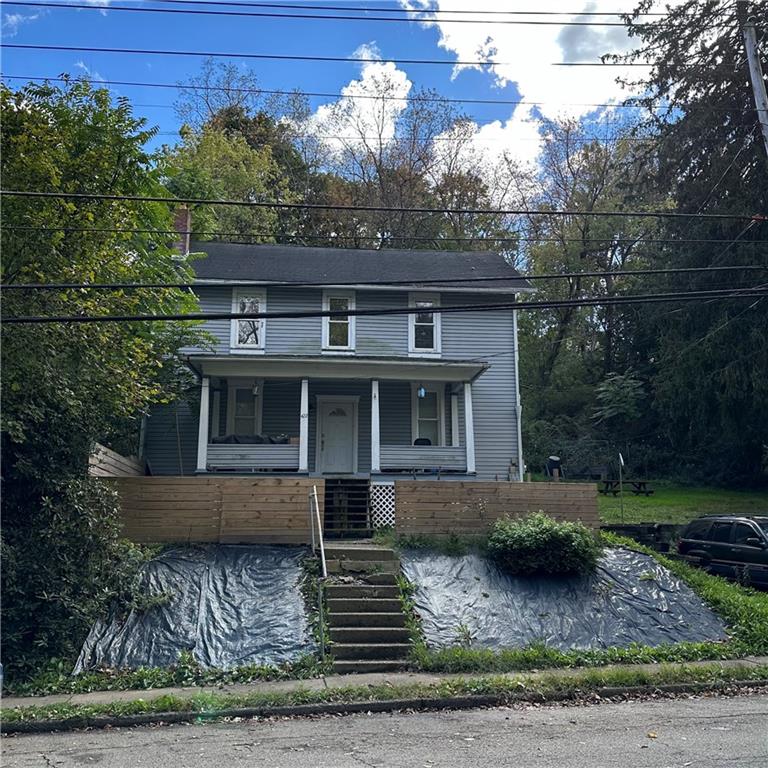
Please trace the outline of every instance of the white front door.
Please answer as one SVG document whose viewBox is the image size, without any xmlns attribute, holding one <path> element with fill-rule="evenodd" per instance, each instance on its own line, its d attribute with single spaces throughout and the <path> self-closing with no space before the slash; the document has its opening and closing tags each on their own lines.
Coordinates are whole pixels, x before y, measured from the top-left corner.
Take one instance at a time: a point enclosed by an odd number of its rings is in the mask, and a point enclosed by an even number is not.
<svg viewBox="0 0 768 768">
<path fill-rule="evenodd" d="M 318 406 L 319 419 L 318 426 L 318 472 L 325 473 L 350 474 L 356 472 L 356 404 L 354 400 L 344 401 L 321 401 Z"/>
</svg>

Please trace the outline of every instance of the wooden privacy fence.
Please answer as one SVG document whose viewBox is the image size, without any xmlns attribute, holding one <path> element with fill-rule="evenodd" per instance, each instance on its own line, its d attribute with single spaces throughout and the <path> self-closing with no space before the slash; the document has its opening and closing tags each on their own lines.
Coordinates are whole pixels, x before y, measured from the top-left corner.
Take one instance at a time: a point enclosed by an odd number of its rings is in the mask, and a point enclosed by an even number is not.
<svg viewBox="0 0 768 768">
<path fill-rule="evenodd" d="M 262 478 L 228 477 L 155 477 L 116 478 L 112 480 L 119 490 L 125 537 L 137 542 L 170 543 L 194 542 L 302 544 L 309 543 L 311 536 L 308 513 L 308 495 L 314 485 L 317 489 L 321 519 L 324 511 L 324 480 L 281 477 Z"/>
<path fill-rule="evenodd" d="M 144 467 L 137 457 L 126 457 L 96 442 L 93 452 L 89 457 L 88 473 L 93 476 L 108 477 L 144 476 Z"/>
<path fill-rule="evenodd" d="M 579 521 L 596 530 L 599 526 L 596 485 L 591 484 L 561 483 L 472 482 L 444 481 L 395 481 L 395 529 L 400 534 L 447 535 L 453 533 L 460 535 L 484 535 L 494 521 L 506 515 L 517 517 L 540 510 L 560 520 Z"/>
</svg>

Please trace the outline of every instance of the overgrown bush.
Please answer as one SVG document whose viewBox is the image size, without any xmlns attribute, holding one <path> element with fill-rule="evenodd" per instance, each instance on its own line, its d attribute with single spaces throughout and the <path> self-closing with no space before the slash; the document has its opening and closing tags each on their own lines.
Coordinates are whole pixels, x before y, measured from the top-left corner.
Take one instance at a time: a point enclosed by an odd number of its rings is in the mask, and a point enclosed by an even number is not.
<svg viewBox="0 0 768 768">
<path fill-rule="evenodd" d="M 591 573 L 595 568 L 602 549 L 593 533 L 581 523 L 571 522 L 559 522 L 541 512 L 521 518 L 504 517 L 495 523 L 489 536 L 487 548 L 488 554 L 506 572 L 516 575 L 582 575 Z"/>
<path fill-rule="evenodd" d="M 153 552 L 121 539 L 117 493 L 105 483 L 92 478 L 82 477 L 50 484 L 39 504 L 33 497 L 25 505 L 12 493 L 6 498 L 2 537 L 3 577 L 2 585 L 3 613 L 2 654 L 7 676 L 13 681 L 62 659 L 69 670 L 92 623 L 105 615 L 111 605 L 129 607 L 134 595 L 136 575 L 140 566 Z M 11 482 L 7 490 L 17 490 Z"/>
</svg>

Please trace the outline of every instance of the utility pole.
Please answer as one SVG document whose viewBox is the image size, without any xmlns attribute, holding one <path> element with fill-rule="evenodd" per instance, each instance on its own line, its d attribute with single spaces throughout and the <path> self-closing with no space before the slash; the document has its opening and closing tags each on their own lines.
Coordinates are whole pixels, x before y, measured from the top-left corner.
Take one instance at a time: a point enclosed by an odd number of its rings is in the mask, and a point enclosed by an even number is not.
<svg viewBox="0 0 768 768">
<path fill-rule="evenodd" d="M 759 56 L 754 18 L 750 14 L 750 3 L 746 0 L 739 0 L 737 4 L 738 17 L 742 30 L 749 67 L 750 76 L 758 118 L 762 133 L 767 157 L 768 155 L 768 97 Z"/>
</svg>

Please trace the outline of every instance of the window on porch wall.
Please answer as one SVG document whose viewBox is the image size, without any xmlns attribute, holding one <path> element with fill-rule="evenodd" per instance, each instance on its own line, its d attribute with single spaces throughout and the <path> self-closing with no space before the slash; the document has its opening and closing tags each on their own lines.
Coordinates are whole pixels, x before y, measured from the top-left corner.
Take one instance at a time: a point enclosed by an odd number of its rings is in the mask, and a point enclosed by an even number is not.
<svg viewBox="0 0 768 768">
<path fill-rule="evenodd" d="M 226 434 L 230 434 L 242 436 L 252 436 L 261 434 L 262 428 L 262 398 L 263 382 L 250 383 L 234 384 L 230 383 L 227 389 L 226 416 Z M 256 387 L 258 394 L 254 394 L 254 387 Z"/>
<path fill-rule="evenodd" d="M 431 446 L 440 446 L 445 444 L 444 397 L 444 390 L 435 388 L 426 389 L 423 398 L 418 397 L 418 386 L 414 386 L 412 397 L 413 408 L 412 427 L 412 441 L 415 445 L 416 440 L 429 440 Z"/>
</svg>

